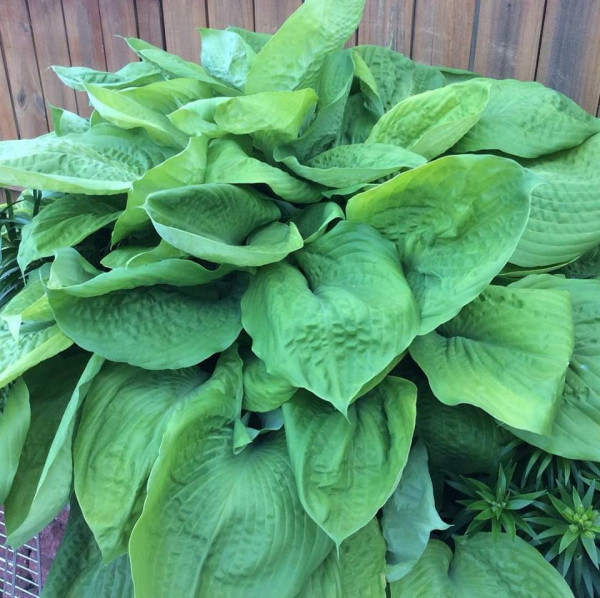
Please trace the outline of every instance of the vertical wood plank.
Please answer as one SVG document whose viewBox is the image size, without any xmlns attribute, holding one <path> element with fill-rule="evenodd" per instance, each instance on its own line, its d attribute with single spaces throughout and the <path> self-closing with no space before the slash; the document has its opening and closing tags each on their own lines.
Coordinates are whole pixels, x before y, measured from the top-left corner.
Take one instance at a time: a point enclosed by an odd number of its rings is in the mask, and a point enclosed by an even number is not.
<svg viewBox="0 0 600 598">
<path fill-rule="evenodd" d="M 219 29 L 223 29 L 229 26 L 236 26 L 251 30 L 254 30 L 254 13 L 252 0 L 227 0 L 226 2 L 222 0 L 207 0 L 207 13 L 208 23 L 211 28 Z M 271 2 L 271 8 L 275 3 Z"/>
<path fill-rule="evenodd" d="M 358 44 L 373 44 L 385 46 L 391 45 L 392 49 L 409 56 L 412 39 L 412 27 L 414 12 L 414 0 L 366 0 L 363 18 L 358 31 Z"/>
<path fill-rule="evenodd" d="M 600 2 L 596 0 L 548 0 L 536 79 L 541 82 L 568 95 L 590 112 L 595 113 L 598 106 L 598 91 L 600 87 L 600 27 Z"/>
<path fill-rule="evenodd" d="M 101 18 L 98 3 L 90 0 L 62 0 L 70 55 L 73 66 L 83 66 L 100 70 L 106 70 L 106 62 L 102 32 Z M 89 116 L 92 111 L 88 103 L 87 96 L 83 93 L 77 92 L 78 112 L 83 116 Z"/>
<path fill-rule="evenodd" d="M 177 54 L 190 61 L 199 62 L 201 45 L 200 36 L 196 29 L 206 26 L 206 9 L 205 0 L 163 0 L 163 15 L 165 31 L 165 41 L 167 51 Z"/>
<path fill-rule="evenodd" d="M 124 41 L 116 36 L 131 37 L 137 37 L 138 33 L 137 28 L 134 0 L 99 0 L 99 5 L 107 69 L 111 71 L 118 70 L 131 61 L 135 60 L 135 56 Z"/>
<path fill-rule="evenodd" d="M 274 33 L 293 12 L 302 4 L 302 0 L 278 0 L 276 3 L 271 0 L 254 0 L 254 10 L 255 30 L 259 32 L 270 33 Z"/>
<path fill-rule="evenodd" d="M 164 27 L 161 0 L 135 0 L 138 25 L 138 37 L 158 47 L 165 48 L 164 32 Z"/>
<path fill-rule="evenodd" d="M 442 2 L 435 0 L 419 0 L 415 3 L 414 30 L 412 45 L 412 58 L 417 61 L 429 64 L 433 64 L 466 69 L 469 65 L 473 27 L 475 15 L 476 0 L 446 0 Z"/>
<path fill-rule="evenodd" d="M 18 132 L 16 127 L 14 110 L 7 77 L 4 65 L 4 52 L 2 48 L 0 59 L 0 140 L 14 139 L 18 137 Z"/>
<path fill-rule="evenodd" d="M 48 124 L 45 111 L 44 100 L 26 0 L 1 0 L 0 5 L 0 34 L 5 55 L 7 75 L 10 82 L 18 130 L 21 137 L 28 138 L 40 135 L 48 131 Z"/>
<path fill-rule="evenodd" d="M 77 104 L 74 91 L 62 84 L 50 67 L 54 65 L 65 66 L 70 66 L 71 62 L 67 40 L 62 4 L 54 0 L 29 0 L 29 9 L 33 34 L 37 53 L 43 92 L 46 105 L 48 124 L 52 128 L 49 104 L 64 108 L 71 111 L 77 112 Z"/>
<path fill-rule="evenodd" d="M 481 2 L 474 62 L 474 71 L 488 76 L 502 78 L 514 78 L 531 81 L 534 77 L 544 14 L 544 0 L 497 0 L 493 2 Z"/>
</svg>

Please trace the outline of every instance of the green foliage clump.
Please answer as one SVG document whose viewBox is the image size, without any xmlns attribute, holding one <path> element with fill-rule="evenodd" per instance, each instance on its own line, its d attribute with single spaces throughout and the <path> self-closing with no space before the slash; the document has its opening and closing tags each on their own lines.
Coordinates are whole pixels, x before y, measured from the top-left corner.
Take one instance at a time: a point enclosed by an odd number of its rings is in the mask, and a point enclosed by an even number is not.
<svg viewBox="0 0 600 598">
<path fill-rule="evenodd" d="M 519 486 L 520 468 L 497 459 L 508 438 L 568 460 L 600 462 L 600 286 L 595 265 L 600 238 L 600 122 L 569 99 L 538 83 L 488 79 L 469 72 L 425 66 L 379 45 L 343 49 L 360 20 L 365 0 L 307 0 L 273 36 L 236 29 L 202 31 L 202 66 L 135 39 L 125 40 L 139 59 L 115 73 L 55 67 L 64 84 L 87 94 L 94 110 L 89 120 L 54 107 L 54 132 L 41 138 L 0 143 L 0 185 L 27 188 L 16 206 L 3 211 L 0 292 L 0 492 L 10 544 L 24 543 L 71 501 L 69 527 L 45 589 L 45 596 L 136 598 L 270 596 L 279 597 L 568 597 L 574 591 L 595 586 L 596 483 Z M 474 522 L 444 503 L 447 472 Z"/>
</svg>

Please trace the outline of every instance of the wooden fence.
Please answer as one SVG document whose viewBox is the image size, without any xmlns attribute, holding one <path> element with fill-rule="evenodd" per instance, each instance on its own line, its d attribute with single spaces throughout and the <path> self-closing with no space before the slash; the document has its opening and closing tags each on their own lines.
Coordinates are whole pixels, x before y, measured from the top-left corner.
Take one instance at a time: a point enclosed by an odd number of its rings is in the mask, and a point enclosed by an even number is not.
<svg viewBox="0 0 600 598">
<path fill-rule="evenodd" d="M 0 138 L 33 137 L 48 131 L 49 121 L 48 103 L 87 115 L 90 110 L 84 96 L 63 86 L 48 66 L 53 65 L 82 65 L 105 70 L 117 69 L 133 59 L 133 55 L 116 35 L 139 37 L 192 60 L 198 60 L 201 40 L 193 28 L 201 26 L 222 28 L 230 24 L 272 33 L 299 4 L 302 0 L 0 0 L 0 46 L 3 59 L 0 63 Z M 418 61 L 471 69 L 489 76 L 538 80 L 570 96 L 591 112 L 600 115 L 600 0 L 367 0 L 363 21 L 352 43 L 374 43 L 391 46 Z"/>
</svg>

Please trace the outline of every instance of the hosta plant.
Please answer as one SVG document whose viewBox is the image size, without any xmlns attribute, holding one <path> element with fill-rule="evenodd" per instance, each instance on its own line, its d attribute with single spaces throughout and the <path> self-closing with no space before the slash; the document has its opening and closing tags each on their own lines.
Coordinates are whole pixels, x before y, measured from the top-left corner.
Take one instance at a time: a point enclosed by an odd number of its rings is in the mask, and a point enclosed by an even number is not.
<svg viewBox="0 0 600 598">
<path fill-rule="evenodd" d="M 513 436 L 562 458 L 600 461 L 600 286 L 594 264 L 600 239 L 600 121 L 560 94 L 538 83 L 488 79 L 472 73 L 417 64 L 384 46 L 343 47 L 360 21 L 364 0 L 307 0 L 273 36 L 238 29 L 202 30 L 201 66 L 137 39 L 125 40 L 139 59 L 115 73 L 56 66 L 62 83 L 88 95 L 93 112 L 89 120 L 53 107 L 54 132 L 41 138 L 0 143 L 0 185 L 24 188 L 24 224 L 17 239 L 6 227 L 2 241 L 14 249 L 23 287 L 2 307 L 0 335 L 0 502 L 4 502 L 9 543 L 19 545 L 40 530 L 70 501 L 70 523 L 45 589 L 46 597 L 243 597 L 496 596 L 551 598 L 572 596 L 568 584 L 535 547 L 503 530 L 446 537 L 435 504 L 442 470 L 464 475 L 494 470 L 500 448 Z"/>
</svg>

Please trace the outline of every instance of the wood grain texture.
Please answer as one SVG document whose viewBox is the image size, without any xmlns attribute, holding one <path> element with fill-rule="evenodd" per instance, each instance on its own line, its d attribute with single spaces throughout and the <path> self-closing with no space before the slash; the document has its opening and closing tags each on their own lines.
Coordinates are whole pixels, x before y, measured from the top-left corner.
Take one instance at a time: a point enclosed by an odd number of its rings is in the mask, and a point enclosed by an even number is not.
<svg viewBox="0 0 600 598">
<path fill-rule="evenodd" d="M 77 104 L 74 90 L 63 85 L 59 79 L 50 67 L 55 65 L 64 66 L 70 66 L 71 62 L 68 45 L 63 11 L 61 2 L 54 0 L 28 0 L 32 29 L 36 47 L 43 94 L 45 99 L 48 124 L 52 130 L 52 123 L 49 104 L 60 107 L 77 113 Z"/>
<path fill-rule="evenodd" d="M 100 70 L 106 70 L 106 63 L 101 18 L 98 3 L 90 0 L 62 0 L 72 66 L 83 66 Z M 78 112 L 83 116 L 89 116 L 92 112 L 85 94 L 77 91 Z"/>
<path fill-rule="evenodd" d="M 476 4 L 476 0 L 445 0 L 441 2 L 437 0 L 418 0 L 415 4 L 414 27 L 414 35 L 412 43 L 412 59 L 424 63 L 448 66 L 458 68 L 468 68 L 469 63 Z"/>
<path fill-rule="evenodd" d="M 493 2 L 482 2 L 481 4 L 473 70 L 486 75 L 501 78 L 515 78 L 523 80 L 532 80 L 535 76 L 535 71 L 544 14 L 545 0 L 497 0 Z"/>
<path fill-rule="evenodd" d="M 163 16 L 165 32 L 165 39 L 166 49 L 170 52 L 175 53 L 190 61 L 199 62 L 201 45 L 200 36 L 196 29 L 206 26 L 206 8 L 204 0 L 163 0 Z"/>
<path fill-rule="evenodd" d="M 278 0 L 276 3 L 271 0 L 254 0 L 254 8 L 255 30 L 261 32 L 270 33 L 274 33 L 289 16 L 302 4 L 302 0 Z"/>
<path fill-rule="evenodd" d="M 136 59 L 134 55 L 123 40 L 115 36 L 138 37 L 134 0 L 99 0 L 99 5 L 107 69 L 111 71 L 118 70 L 130 62 Z"/>
<path fill-rule="evenodd" d="M 161 0 L 135 0 L 138 26 L 138 37 L 158 47 L 165 48 L 163 15 Z"/>
<path fill-rule="evenodd" d="M 16 126 L 14 110 L 8 81 L 4 65 L 4 60 L 0 56 L 0 140 L 14 139 L 18 137 L 18 132 Z"/>
<path fill-rule="evenodd" d="M 409 56 L 411 47 L 414 0 L 366 0 L 363 18 L 358 31 L 358 44 L 373 44 L 385 46 L 391 45 L 392 49 Z"/>
<path fill-rule="evenodd" d="M 247 29 L 254 30 L 254 12 L 252 0 L 206 0 L 207 8 L 207 15 L 208 23 L 211 28 L 223 29 L 229 26 L 237 26 Z"/>
<path fill-rule="evenodd" d="M 0 34 L 4 51 L 7 75 L 10 81 L 18 132 L 21 137 L 26 138 L 35 137 L 48 131 L 48 125 L 38 67 L 26 0 L 1 0 L 0 5 Z"/>
<path fill-rule="evenodd" d="M 536 79 L 547 85 L 564 93 L 579 103 L 587 110 L 593 113 L 597 111 L 600 86 L 600 2 L 596 0 L 548 0 L 547 5 Z"/>
</svg>

